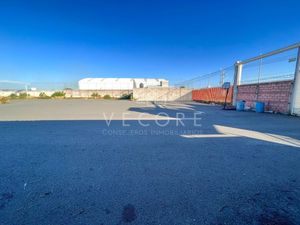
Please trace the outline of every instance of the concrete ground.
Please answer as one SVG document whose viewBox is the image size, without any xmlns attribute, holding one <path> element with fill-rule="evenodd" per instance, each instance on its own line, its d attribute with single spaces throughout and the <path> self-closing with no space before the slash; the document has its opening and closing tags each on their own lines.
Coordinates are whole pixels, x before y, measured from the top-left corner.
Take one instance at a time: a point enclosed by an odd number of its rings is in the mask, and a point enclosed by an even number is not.
<svg viewBox="0 0 300 225">
<path fill-rule="evenodd" d="M 87 224 L 91 225 L 110 224 L 179 224 L 185 225 L 204 224 L 236 224 L 287 225 L 300 224 L 300 118 L 280 115 L 260 114 L 249 112 L 224 111 L 218 106 L 209 106 L 196 103 L 176 104 L 141 103 L 125 101 L 81 100 L 28 100 L 12 102 L 6 105 L 0 105 L 0 225 L 51 224 Z"/>
</svg>

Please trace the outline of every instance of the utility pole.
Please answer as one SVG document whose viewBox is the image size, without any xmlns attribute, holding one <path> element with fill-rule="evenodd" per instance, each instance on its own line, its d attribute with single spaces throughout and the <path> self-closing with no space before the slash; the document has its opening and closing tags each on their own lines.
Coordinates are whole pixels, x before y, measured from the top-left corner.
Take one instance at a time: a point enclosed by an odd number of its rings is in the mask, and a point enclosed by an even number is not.
<svg viewBox="0 0 300 225">
<path fill-rule="evenodd" d="M 256 88 L 256 101 L 258 101 L 259 93 L 259 88 L 260 82 L 262 71 L 262 59 L 263 61 L 262 57 L 259 62 L 259 63 L 258 78 Z M 262 55 L 261 53 L 260 55 Z"/>
<path fill-rule="evenodd" d="M 220 77 L 220 87 L 224 84 L 225 76 L 225 72 L 221 67 L 220 72 L 221 70 Z"/>
<path fill-rule="evenodd" d="M 259 62 L 259 66 L 258 77 L 258 84 L 259 84 L 262 72 L 262 57 Z M 260 55 L 262 55 L 261 53 Z"/>
</svg>

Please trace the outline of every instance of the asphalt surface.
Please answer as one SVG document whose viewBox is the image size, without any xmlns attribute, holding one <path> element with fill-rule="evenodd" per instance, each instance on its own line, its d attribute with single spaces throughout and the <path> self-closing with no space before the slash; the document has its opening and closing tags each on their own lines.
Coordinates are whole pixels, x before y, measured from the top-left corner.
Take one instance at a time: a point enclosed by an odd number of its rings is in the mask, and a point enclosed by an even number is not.
<svg viewBox="0 0 300 225">
<path fill-rule="evenodd" d="M 196 103 L 174 104 L 139 103 L 126 101 L 50 100 L 19 101 L 0 106 L 0 225 L 51 224 L 87 224 L 91 225 L 110 224 L 182 224 L 186 225 L 203 224 L 247 224 L 284 225 L 300 224 L 300 118 L 281 115 L 261 114 L 249 112 L 224 111 L 218 106 L 207 106 Z M 102 112 L 115 112 L 111 122 L 105 120 Z M 179 121 L 175 118 L 184 114 L 184 119 Z M 144 119 L 141 124 L 137 119 L 142 115 Z M 124 112 L 129 119 L 122 121 Z"/>
</svg>

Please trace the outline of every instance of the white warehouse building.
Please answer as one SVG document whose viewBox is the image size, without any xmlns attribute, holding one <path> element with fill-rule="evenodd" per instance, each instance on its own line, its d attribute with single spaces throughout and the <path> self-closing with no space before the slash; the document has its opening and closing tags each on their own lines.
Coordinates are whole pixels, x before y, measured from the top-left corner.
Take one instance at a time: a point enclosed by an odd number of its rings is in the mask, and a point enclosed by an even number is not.
<svg viewBox="0 0 300 225">
<path fill-rule="evenodd" d="M 147 78 L 86 78 L 79 80 L 78 84 L 79 86 L 79 90 L 131 90 L 134 88 L 158 87 L 168 87 L 168 80 L 163 79 Z"/>
</svg>

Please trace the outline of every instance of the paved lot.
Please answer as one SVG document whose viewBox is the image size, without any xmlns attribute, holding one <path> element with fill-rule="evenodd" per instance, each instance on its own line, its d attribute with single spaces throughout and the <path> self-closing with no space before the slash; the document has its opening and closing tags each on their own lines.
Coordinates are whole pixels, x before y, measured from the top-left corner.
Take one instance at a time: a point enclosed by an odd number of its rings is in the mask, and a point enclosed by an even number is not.
<svg viewBox="0 0 300 225">
<path fill-rule="evenodd" d="M 300 224 L 300 118 L 279 115 L 259 114 L 248 112 L 224 111 L 217 106 L 208 106 L 195 103 L 179 104 L 150 104 L 125 101 L 51 100 L 15 101 L 7 105 L 0 105 L 0 200 L 0 224 L 10 225 L 33 224 L 88 224 L 92 225 L 109 224 L 231 224 Z M 115 112 L 111 122 L 107 121 L 110 112 Z M 137 119 L 143 117 L 142 125 Z M 122 121 L 124 112 L 126 121 Z"/>
<path fill-rule="evenodd" d="M 141 113 L 133 111 L 128 111 L 129 108 L 142 107 L 154 107 L 154 105 L 150 103 L 135 102 L 123 100 L 87 100 L 77 99 L 55 100 L 17 100 L 13 101 L 9 104 L 4 104 L 0 105 L 0 121 L 12 121 L 53 120 L 82 120 L 121 119 L 138 119 Z M 144 119 L 153 118 L 153 115 L 148 115 L 144 114 Z"/>
</svg>

